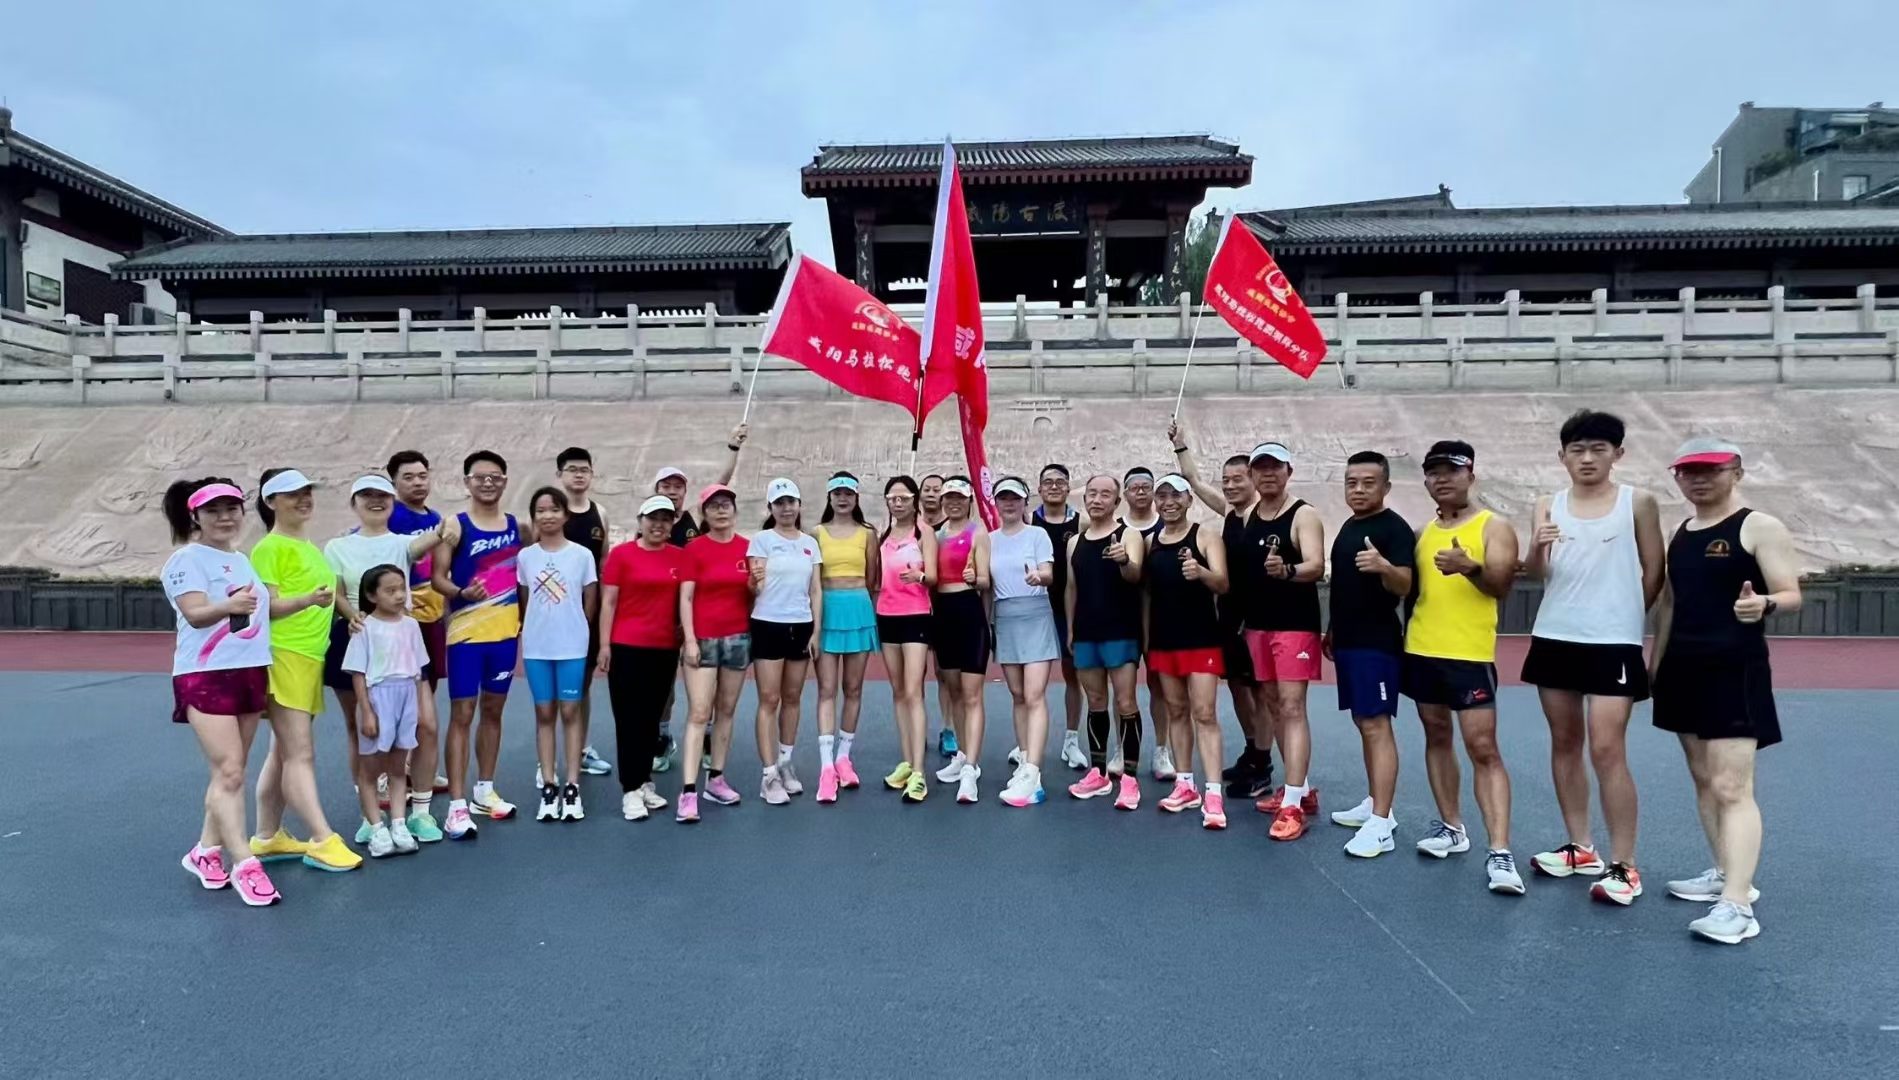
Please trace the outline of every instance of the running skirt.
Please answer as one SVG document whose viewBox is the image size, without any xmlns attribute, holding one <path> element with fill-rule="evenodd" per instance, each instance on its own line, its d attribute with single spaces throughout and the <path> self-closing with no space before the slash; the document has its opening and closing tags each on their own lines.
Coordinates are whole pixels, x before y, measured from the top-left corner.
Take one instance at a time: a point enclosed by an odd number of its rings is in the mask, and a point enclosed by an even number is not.
<svg viewBox="0 0 1899 1080">
<path fill-rule="evenodd" d="M 1002 664 L 1022 664 L 1060 659 L 1061 646 L 1052 609 L 1042 596 L 1023 596 L 999 599 L 995 606 L 996 660 Z"/>
<path fill-rule="evenodd" d="M 868 589 L 860 588 L 824 589 L 820 646 L 824 653 L 843 655 L 877 652 L 879 645 L 874 607 Z"/>
</svg>

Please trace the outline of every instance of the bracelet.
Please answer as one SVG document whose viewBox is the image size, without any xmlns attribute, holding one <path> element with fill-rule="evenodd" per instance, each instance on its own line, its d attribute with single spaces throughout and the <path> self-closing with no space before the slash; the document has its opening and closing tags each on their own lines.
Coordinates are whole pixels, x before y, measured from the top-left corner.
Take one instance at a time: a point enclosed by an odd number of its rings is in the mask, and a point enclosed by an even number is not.
<svg viewBox="0 0 1899 1080">
<path fill-rule="evenodd" d="M 1190 448 L 1185 445 L 1174 447 L 1174 452 L 1178 454 L 1187 452 Z"/>
</svg>

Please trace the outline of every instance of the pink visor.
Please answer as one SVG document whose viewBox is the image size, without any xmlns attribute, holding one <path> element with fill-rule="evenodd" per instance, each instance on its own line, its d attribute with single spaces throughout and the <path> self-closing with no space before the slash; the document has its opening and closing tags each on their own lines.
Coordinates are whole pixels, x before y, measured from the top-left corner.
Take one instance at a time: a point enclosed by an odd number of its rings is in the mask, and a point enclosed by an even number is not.
<svg viewBox="0 0 1899 1080">
<path fill-rule="evenodd" d="M 210 501 L 222 498 L 234 499 L 241 503 L 244 498 L 242 491 L 232 485 L 219 483 L 207 485 L 192 493 L 187 500 L 188 510 L 195 511 Z"/>
<path fill-rule="evenodd" d="M 702 506 L 711 498 L 717 495 L 722 494 L 732 497 L 736 502 L 736 494 L 730 487 L 723 484 L 714 483 L 704 488 L 699 494 L 698 503 Z"/>
<path fill-rule="evenodd" d="M 1672 463 L 1671 467 L 1678 467 L 1684 465 L 1701 464 L 1718 465 L 1730 463 L 1738 459 L 1739 455 L 1735 453 L 1724 451 L 1712 451 L 1714 452 L 1693 453 L 1679 457 Z"/>
</svg>

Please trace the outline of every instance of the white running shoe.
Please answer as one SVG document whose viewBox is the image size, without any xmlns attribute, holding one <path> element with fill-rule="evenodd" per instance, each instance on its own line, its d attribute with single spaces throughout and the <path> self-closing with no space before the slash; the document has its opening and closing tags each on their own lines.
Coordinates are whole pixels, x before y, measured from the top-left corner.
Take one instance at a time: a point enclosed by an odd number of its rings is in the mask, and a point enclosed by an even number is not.
<svg viewBox="0 0 1899 1080">
<path fill-rule="evenodd" d="M 1365 821 L 1354 835 L 1344 846 L 1344 851 L 1350 855 L 1363 858 L 1372 858 L 1384 853 L 1392 852 L 1395 847 L 1394 835 L 1395 821 L 1389 819 L 1383 822 Z"/>
<path fill-rule="evenodd" d="M 959 750 L 954 754 L 946 765 L 936 773 L 936 778 L 939 782 L 947 784 L 960 782 L 964 769 L 969 763 L 965 754 Z"/>
<path fill-rule="evenodd" d="M 1443 859 L 1450 854 L 1467 852 L 1471 848 L 1466 828 L 1462 825 L 1452 826 L 1435 819 L 1432 823 L 1432 832 L 1417 842 L 1416 847 L 1419 853 Z"/>
<path fill-rule="evenodd" d="M 383 858 L 394 854 L 395 847 L 391 831 L 385 822 L 377 825 L 370 837 L 368 844 L 368 852 L 372 858 Z"/>
<path fill-rule="evenodd" d="M 1007 759 L 1012 766 L 1020 766 L 1026 759 L 1023 751 L 1020 746 L 1016 746 L 1010 752 Z"/>
<path fill-rule="evenodd" d="M 1061 762 L 1072 769 L 1081 770 L 1087 769 L 1089 763 L 1087 755 L 1080 745 L 1079 740 L 1065 737 L 1061 755 Z"/>
<path fill-rule="evenodd" d="M 648 817 L 650 812 L 639 790 L 623 793 L 622 806 L 623 817 L 629 821 L 637 821 L 644 820 Z"/>
<path fill-rule="evenodd" d="M 1373 801 L 1369 796 L 1350 809 L 1333 812 L 1331 819 L 1335 825 L 1355 829 L 1362 828 L 1373 814 Z"/>
<path fill-rule="evenodd" d="M 1155 781 L 1170 782 L 1174 780 L 1177 774 L 1170 747 L 1163 745 L 1155 749 L 1152 760 L 1152 774 Z"/>
<path fill-rule="evenodd" d="M 666 808 L 669 802 L 657 793 L 654 783 L 649 781 L 637 791 L 648 810 L 657 810 Z"/>
<path fill-rule="evenodd" d="M 585 816 L 583 800 L 576 785 L 568 785 L 563 789 L 560 801 L 561 821 L 576 821 L 583 820 Z"/>
<path fill-rule="evenodd" d="M 1718 869 L 1710 868 L 1694 878 L 1669 881 L 1666 885 L 1667 891 L 1676 898 L 1695 902 L 1713 903 L 1720 900 L 1725 886 L 1725 873 Z M 1749 905 L 1760 898 L 1759 888 L 1750 886 Z"/>
<path fill-rule="evenodd" d="M 496 820 L 508 819 L 514 815 L 517 808 L 500 796 L 497 791 L 490 789 L 485 796 L 474 796 L 469 799 L 469 805 L 472 813 L 482 814 Z"/>
<path fill-rule="evenodd" d="M 553 785 L 541 785 L 541 792 L 536 814 L 536 821 L 557 821 L 560 816 L 560 804 L 559 789 Z"/>
<path fill-rule="evenodd" d="M 419 851 L 419 844 L 408 829 L 404 818 L 398 816 L 393 818 L 389 825 L 389 831 L 397 854 L 412 854 Z"/>
<path fill-rule="evenodd" d="M 1526 890 L 1522 878 L 1518 872 L 1511 852 L 1498 850 L 1490 850 L 1486 858 L 1486 869 L 1489 891 L 1513 895 L 1524 895 Z"/>
<path fill-rule="evenodd" d="M 537 790 L 546 786 L 543 773 L 541 767 L 537 764 L 535 773 L 534 786 Z"/>
<path fill-rule="evenodd" d="M 801 795 L 805 789 L 801 782 L 797 777 L 791 761 L 786 761 L 778 766 L 778 776 L 781 784 L 786 794 L 792 796 Z"/>
<path fill-rule="evenodd" d="M 1690 923 L 1689 927 L 1692 932 L 1704 938 L 1725 944 L 1734 945 L 1759 935 L 1760 927 L 1751 910 L 1751 906 L 1744 908 L 1725 899 L 1714 902 L 1708 914 Z"/>
<path fill-rule="evenodd" d="M 977 802 L 979 798 L 978 787 L 977 783 L 980 776 L 980 768 L 974 765 L 965 763 L 961 769 L 957 799 L 959 803 L 972 804 Z M 963 757 L 959 751 L 958 758 Z"/>
</svg>

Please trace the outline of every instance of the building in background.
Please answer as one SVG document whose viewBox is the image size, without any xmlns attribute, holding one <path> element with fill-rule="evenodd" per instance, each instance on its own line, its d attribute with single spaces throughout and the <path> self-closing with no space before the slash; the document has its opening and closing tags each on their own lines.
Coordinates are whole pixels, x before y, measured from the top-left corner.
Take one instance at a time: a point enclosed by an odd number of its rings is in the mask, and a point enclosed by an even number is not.
<svg viewBox="0 0 1899 1080">
<path fill-rule="evenodd" d="M 1880 101 L 1863 108 L 1824 109 L 1758 106 L 1748 101 L 1714 143 L 1710 159 L 1683 191 L 1692 203 L 1813 201 L 1818 202 L 1852 202 L 1899 182 L 1899 109 L 1886 109 Z"/>
<path fill-rule="evenodd" d="M 984 301 L 1084 302 L 1106 293 L 1114 303 L 1134 303 L 1148 280 L 1161 279 L 1169 296 L 1178 292 L 1181 256 L 1190 214 L 1211 187 L 1242 187 L 1252 180 L 1252 159 L 1233 144 L 1204 135 L 956 143 Z M 920 301 L 927 274 L 941 160 L 941 143 L 823 146 L 801 173 L 804 195 L 826 200 L 836 268 L 888 302 Z"/>
<path fill-rule="evenodd" d="M 1846 298 L 1868 282 L 1886 292 L 1899 286 L 1899 202 L 1624 205 L 1620 206 L 1457 208 L 1442 185 L 1434 195 L 1243 213 L 1308 304 L 1328 304 L 1337 293 L 1348 293 L 1352 304 L 1410 305 L 1426 290 L 1440 303 L 1480 304 L 1501 302 L 1512 289 L 1526 302 L 1588 302 L 1596 289 L 1606 290 L 1610 301 L 1675 300 L 1686 286 L 1703 298 L 1762 299 L 1773 284 L 1783 286 L 1789 299 Z"/>
<path fill-rule="evenodd" d="M 321 321 L 327 309 L 347 320 L 395 320 L 404 308 L 416 318 L 467 319 L 479 308 L 496 319 L 547 312 L 552 306 L 582 317 L 623 313 L 630 303 L 645 311 L 702 311 L 708 302 L 727 315 L 768 312 L 791 253 L 788 223 L 634 226 L 220 236 L 182 240 L 138 253 L 114 267 L 117 280 L 162 284 L 194 318 L 215 322 L 244 321 L 253 310 L 270 320 Z"/>
<path fill-rule="evenodd" d="M 225 235 L 224 229 L 13 129 L 12 111 L 0 106 L 0 306 L 53 319 L 73 314 L 90 323 L 100 323 L 108 313 L 131 323 L 167 316 L 173 311 L 173 299 L 158 285 L 114 280 L 109 269 L 128 254 L 146 246 L 181 239 L 201 239 Z"/>
</svg>

